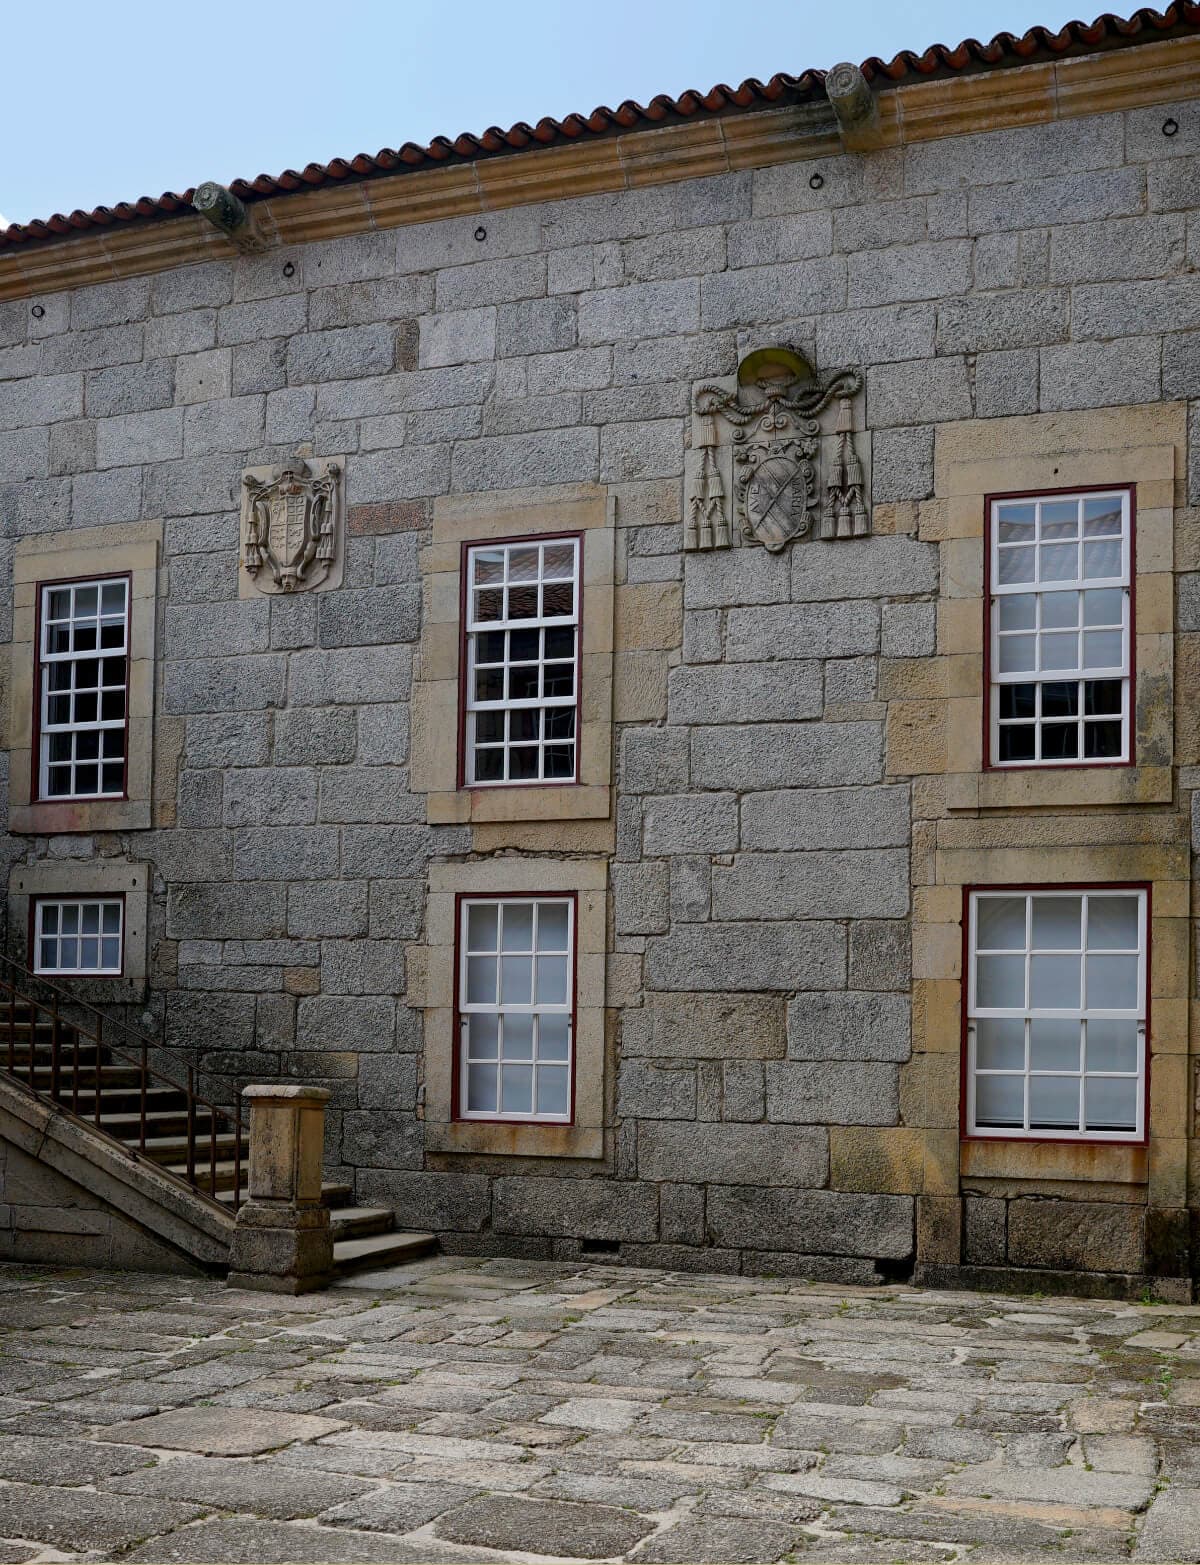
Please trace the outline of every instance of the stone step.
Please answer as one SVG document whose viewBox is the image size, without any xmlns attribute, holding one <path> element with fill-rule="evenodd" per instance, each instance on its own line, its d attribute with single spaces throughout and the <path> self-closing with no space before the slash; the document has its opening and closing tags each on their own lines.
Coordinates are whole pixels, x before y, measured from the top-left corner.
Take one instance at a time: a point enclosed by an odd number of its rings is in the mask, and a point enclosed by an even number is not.
<svg viewBox="0 0 1200 1565">
<path fill-rule="evenodd" d="M 344 1206 L 331 1211 L 331 1227 L 335 1242 L 347 1239 L 364 1237 L 393 1231 L 396 1224 L 392 1209 L 360 1206 Z"/>
<path fill-rule="evenodd" d="M 337 1181 L 324 1181 L 322 1185 L 322 1198 L 325 1204 L 333 1210 L 348 1206 L 353 1204 L 353 1187 L 349 1182 Z"/>
<path fill-rule="evenodd" d="M 335 1240 L 333 1250 L 335 1276 L 345 1276 L 357 1271 L 387 1267 L 407 1263 L 436 1249 L 437 1240 L 433 1234 L 392 1232 L 375 1235 L 360 1239 Z"/>
<path fill-rule="evenodd" d="M 188 1114 L 185 1102 L 172 1105 L 148 1106 L 145 1118 L 148 1142 L 177 1138 L 185 1148 L 188 1129 Z M 102 1095 L 99 1128 L 120 1140 L 127 1142 L 140 1140 L 141 1116 L 138 1110 L 108 1112 L 108 1098 Z M 211 1113 L 207 1108 L 196 1106 L 193 1117 L 194 1138 L 197 1149 L 208 1155 Z M 233 1143 L 233 1128 L 222 1118 L 217 1119 L 219 1147 L 222 1137 L 228 1136 L 230 1151 Z M 70 1106 L 69 1094 L 60 1093 L 60 1099 L 65 1098 L 64 1106 Z"/>
</svg>

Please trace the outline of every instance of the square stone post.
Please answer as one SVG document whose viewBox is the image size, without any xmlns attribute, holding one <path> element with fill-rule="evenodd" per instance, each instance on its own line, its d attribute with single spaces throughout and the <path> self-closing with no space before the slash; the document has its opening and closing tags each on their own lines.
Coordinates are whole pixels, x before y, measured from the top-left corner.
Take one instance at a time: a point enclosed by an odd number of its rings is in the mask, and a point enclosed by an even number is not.
<svg viewBox="0 0 1200 1565">
<path fill-rule="evenodd" d="M 323 1088 L 298 1085 L 258 1085 L 245 1088 L 242 1096 L 248 1101 L 250 1138 L 248 1198 L 238 1210 L 227 1285 L 296 1294 L 325 1287 L 331 1279 L 333 1263 L 330 1215 L 321 1198 L 324 1115 L 330 1092 Z"/>
</svg>

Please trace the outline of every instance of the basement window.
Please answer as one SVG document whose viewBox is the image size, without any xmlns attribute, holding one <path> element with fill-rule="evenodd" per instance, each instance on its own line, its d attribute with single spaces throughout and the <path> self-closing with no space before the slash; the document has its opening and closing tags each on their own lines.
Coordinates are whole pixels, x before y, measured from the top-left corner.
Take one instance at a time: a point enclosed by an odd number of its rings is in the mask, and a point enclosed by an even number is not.
<svg viewBox="0 0 1200 1565">
<path fill-rule="evenodd" d="M 123 971 L 124 909 L 123 897 L 108 898 L 41 898 L 33 903 L 34 972 L 65 976 L 103 975 L 120 977 Z"/>
</svg>

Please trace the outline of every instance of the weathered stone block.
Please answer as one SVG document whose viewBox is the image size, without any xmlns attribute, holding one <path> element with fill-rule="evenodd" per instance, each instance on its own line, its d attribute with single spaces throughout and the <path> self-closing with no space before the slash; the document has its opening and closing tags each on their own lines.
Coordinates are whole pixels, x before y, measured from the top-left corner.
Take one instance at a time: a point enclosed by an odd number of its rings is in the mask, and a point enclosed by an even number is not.
<svg viewBox="0 0 1200 1565">
<path fill-rule="evenodd" d="M 652 857 L 675 853 L 720 852 L 734 851 L 738 843 L 738 802 L 732 793 L 706 795 L 680 795 L 646 799 L 644 815 L 643 840 L 645 854 Z"/>
<path fill-rule="evenodd" d="M 669 891 L 667 865 L 659 863 L 637 865 L 614 865 L 611 872 L 614 906 L 615 929 L 618 934 L 656 934 L 665 932 L 669 926 Z"/>
<path fill-rule="evenodd" d="M 888 921 L 856 920 L 851 923 L 849 955 L 849 985 L 854 990 L 908 990 L 911 980 L 911 933 L 907 920 Z"/>
<path fill-rule="evenodd" d="M 493 1189 L 493 1228 L 496 1233 L 552 1235 L 582 1239 L 650 1241 L 658 1237 L 658 1194 L 657 1187 L 596 1178 L 564 1179 L 509 1176 L 495 1179 Z"/>
<path fill-rule="evenodd" d="M 269 729 L 266 720 L 257 714 L 219 713 L 215 714 L 197 713 L 187 719 L 186 740 L 186 753 L 189 763 L 197 767 L 226 766 L 265 766 L 268 757 Z"/>
<path fill-rule="evenodd" d="M 867 373 L 867 414 L 869 427 L 873 429 L 902 425 L 970 418 L 973 410 L 971 392 L 965 359 L 958 356 L 870 366 Z"/>
<path fill-rule="evenodd" d="M 85 404 L 90 417 L 99 418 L 169 407 L 174 399 L 175 366 L 170 359 L 160 358 L 98 370 L 88 375 L 85 382 Z M 181 397 L 180 401 L 193 399 Z"/>
<path fill-rule="evenodd" d="M 743 848 L 769 851 L 790 850 L 870 849 L 905 846 L 910 836 L 908 789 L 902 785 L 870 788 L 790 789 L 751 794 L 741 802 L 741 843 Z"/>
<path fill-rule="evenodd" d="M 462 442 L 454 450 L 452 476 L 454 489 L 469 492 L 586 481 L 597 479 L 599 461 L 598 430 L 581 428 Z"/>
<path fill-rule="evenodd" d="M 875 503 L 925 499 L 933 493 L 933 462 L 934 430 L 928 427 L 881 430 L 872 433 L 872 497 Z"/>
<path fill-rule="evenodd" d="M 704 1243 L 704 1191 L 702 1186 L 677 1183 L 665 1183 L 660 1188 L 660 1236 L 663 1242 L 698 1246 Z"/>
<path fill-rule="evenodd" d="M 815 922 L 762 925 L 758 923 L 718 923 L 682 926 L 667 936 L 651 938 L 647 944 L 646 971 L 649 986 L 662 990 L 708 990 L 715 987 L 738 991 L 788 990 L 837 987 L 845 982 L 845 934 L 842 925 Z"/>
<path fill-rule="evenodd" d="M 407 771 L 402 768 L 377 766 L 367 767 L 348 766 L 328 769 L 321 773 L 321 820 L 348 824 L 372 822 L 390 824 L 421 819 L 425 813 L 423 799 L 409 793 Z"/>
<path fill-rule="evenodd" d="M 766 1187 L 781 1186 L 814 1189 L 824 1184 L 828 1176 L 828 1137 L 824 1129 L 761 1124 L 652 1122 L 647 1120 L 638 1125 L 638 1170 L 640 1178 L 653 1181 L 685 1180 L 703 1184 L 730 1184 L 742 1181 Z"/>
<path fill-rule="evenodd" d="M 1008 1202 L 1008 1254 L 1011 1265 L 1056 1269 L 1137 1273 L 1144 1268 L 1143 1231 L 1145 1216 L 1142 1206 L 1021 1197 Z"/>
<path fill-rule="evenodd" d="M 871 1258 L 903 1260 L 912 1255 L 914 1246 L 914 1204 L 912 1196 L 856 1194 L 818 1190 L 798 1194 L 790 1190 L 760 1190 L 751 1185 L 740 1187 L 709 1186 L 707 1209 L 707 1225 L 715 1243 L 737 1247 L 825 1255 L 859 1255 Z"/>
<path fill-rule="evenodd" d="M 390 1108 L 349 1111 L 343 1115 L 342 1144 L 342 1161 L 356 1168 L 380 1168 L 389 1170 L 421 1167 L 423 1152 L 423 1125 L 411 1115 Z M 397 1062 L 400 1069 L 404 1068 L 406 1057 L 400 1056 Z M 407 1064 L 415 1064 L 411 1057 L 407 1057 Z"/>
<path fill-rule="evenodd" d="M 317 780 L 313 774 L 292 769 L 246 768 L 229 773 L 225 793 L 225 824 L 231 826 L 260 825 L 270 827 L 308 824 L 316 819 Z"/>
<path fill-rule="evenodd" d="M 899 1121 L 898 1067 L 892 1063 L 837 1063 L 824 1061 L 817 1063 L 770 1062 L 766 1068 L 767 1118 L 776 1123 L 863 1125 L 893 1125 Z"/>
<path fill-rule="evenodd" d="M 713 872 L 713 917 L 732 920 L 755 917 L 773 919 L 881 917 L 890 919 L 907 913 L 909 900 L 909 855 L 905 849 L 858 851 L 815 851 L 792 854 L 739 854 L 732 867 L 717 866 Z"/>
<path fill-rule="evenodd" d="M 758 326 L 762 322 L 835 311 L 846 304 L 846 260 L 840 256 L 829 256 L 777 265 L 751 267 L 703 277 L 701 284 L 702 324 L 706 331 L 745 325 Z"/>
<path fill-rule="evenodd" d="M 227 886 L 204 884 L 171 885 L 168 892 L 167 931 L 170 937 L 178 939 L 259 939 L 283 936 L 286 923 L 286 889 L 283 885 L 240 881 L 233 896 Z"/>
<path fill-rule="evenodd" d="M 288 886 L 287 919 L 287 934 L 293 938 L 318 939 L 337 937 L 360 937 L 368 932 L 368 891 L 366 882 L 333 880 L 294 883 Z"/>
<path fill-rule="evenodd" d="M 885 1061 L 901 1062 L 907 1060 L 911 1051 L 909 1002 L 906 996 L 882 993 L 843 992 L 824 995 L 807 995 L 791 1002 L 788 1009 L 788 1058 L 798 1060 Z"/>
<path fill-rule="evenodd" d="M 692 993 L 685 996 L 647 994 L 645 1006 L 623 1013 L 622 1055 L 692 1059 L 781 1058 L 785 1051 L 783 1002 L 771 996 L 743 994 L 732 995 Z"/>
<path fill-rule="evenodd" d="M 619 773 L 622 790 L 628 793 L 664 793 L 680 791 L 687 787 L 688 774 L 689 737 L 687 729 L 653 728 L 625 728 L 621 737 Z"/>
<path fill-rule="evenodd" d="M 355 649 L 316 649 L 295 654 L 289 661 L 289 696 L 291 704 L 298 706 L 323 706 L 331 702 L 349 706 L 372 702 L 394 702 L 398 694 L 409 691 L 412 656 L 409 646 L 391 646 L 374 649 L 369 657 Z"/>
<path fill-rule="evenodd" d="M 703 788 L 732 788 L 744 792 L 792 787 L 846 786 L 877 781 L 882 777 L 882 724 L 869 722 L 828 725 L 759 725 L 753 728 L 700 729 L 692 736 L 691 769 L 693 785 Z"/>
<path fill-rule="evenodd" d="M 585 345 L 641 338 L 651 338 L 698 330 L 700 323 L 700 283 L 692 277 L 675 280 L 633 284 L 581 295 L 578 301 L 580 342 Z"/>
<path fill-rule="evenodd" d="M 1002 1266 L 1007 1262 L 1007 1245 L 1006 1230 L 1007 1202 L 1002 1199 L 992 1199 L 968 1195 L 964 1199 L 963 1261 L 969 1265 Z"/>
<path fill-rule="evenodd" d="M 847 302 L 850 307 L 877 306 L 928 299 L 965 292 L 971 285 L 971 245 L 967 239 L 953 239 L 935 243 L 915 243 L 895 246 L 881 251 L 867 251 L 849 256 Z"/>
<path fill-rule="evenodd" d="M 810 543 L 792 551 L 792 597 L 800 602 L 917 595 L 936 591 L 938 579 L 938 546 L 901 536 Z"/>
<path fill-rule="evenodd" d="M 732 662 L 767 662 L 801 653 L 806 658 L 850 657 L 879 651 L 880 607 L 873 602 L 849 600 L 836 603 L 796 604 L 729 609 L 726 622 L 726 657 Z M 805 663 L 788 663 L 798 674 L 804 672 Z M 722 670 L 726 678 L 732 671 Z"/>
<path fill-rule="evenodd" d="M 411 642 L 419 636 L 421 611 L 420 590 L 415 584 L 392 587 L 375 587 L 362 591 L 345 590 L 320 596 L 318 619 L 321 647 L 360 647 Z"/>
<path fill-rule="evenodd" d="M 1110 342 L 1076 342 L 1040 350 L 1040 406 L 1043 412 L 1097 407 L 1157 400 L 1160 391 L 1161 340 L 1157 337 L 1127 338 Z"/>
<path fill-rule="evenodd" d="M 620 1062 L 617 1084 L 617 1113 L 625 1119 L 690 1121 L 695 1119 L 697 1102 L 696 1070 L 682 1062 L 659 1062 L 652 1060 L 630 1059 Z"/>
<path fill-rule="evenodd" d="M 717 665 L 673 668 L 668 677 L 668 723 L 684 726 L 691 724 L 727 724 L 795 721 L 820 715 L 823 703 L 821 666 L 815 659 L 748 666 Z"/>
</svg>

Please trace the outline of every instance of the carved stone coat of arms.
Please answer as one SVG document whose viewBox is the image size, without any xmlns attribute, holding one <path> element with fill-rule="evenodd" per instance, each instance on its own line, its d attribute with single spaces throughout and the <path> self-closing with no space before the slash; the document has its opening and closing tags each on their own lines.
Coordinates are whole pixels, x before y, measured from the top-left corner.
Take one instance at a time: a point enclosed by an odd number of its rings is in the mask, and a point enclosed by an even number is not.
<svg viewBox="0 0 1200 1565">
<path fill-rule="evenodd" d="M 735 380 L 702 383 L 693 390 L 693 442 L 689 455 L 685 523 L 685 548 L 696 550 L 730 547 L 735 543 L 734 512 L 742 540 L 779 553 L 792 541 L 812 536 L 829 539 L 863 536 L 870 532 L 864 464 L 854 433 L 854 405 L 863 384 L 857 370 L 841 369 L 818 379 L 804 357 L 789 348 L 765 348 L 744 357 Z M 832 431 L 824 429 L 821 415 L 836 404 L 837 412 Z"/>
<path fill-rule="evenodd" d="M 287 594 L 339 585 L 342 569 L 343 469 L 338 461 L 312 461 L 298 455 L 274 467 L 250 469 L 243 474 L 241 546 L 242 597 L 262 593 Z"/>
</svg>

